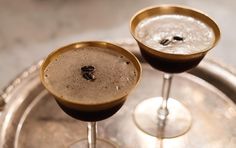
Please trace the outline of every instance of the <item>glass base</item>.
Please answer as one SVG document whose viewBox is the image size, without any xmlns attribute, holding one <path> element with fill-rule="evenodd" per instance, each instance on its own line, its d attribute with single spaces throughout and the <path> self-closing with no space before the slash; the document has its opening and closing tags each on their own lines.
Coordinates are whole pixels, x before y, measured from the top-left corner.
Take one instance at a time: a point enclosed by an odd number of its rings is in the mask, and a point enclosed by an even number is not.
<svg viewBox="0 0 236 148">
<path fill-rule="evenodd" d="M 110 142 L 102 139 L 97 139 L 96 142 L 96 147 L 94 148 L 117 148 L 117 146 Z M 74 143 L 73 143 L 68 147 L 71 148 L 88 148 L 88 141 L 86 138 L 84 139 L 79 140 Z"/>
<path fill-rule="evenodd" d="M 191 114 L 185 106 L 178 101 L 174 99 L 170 98 L 168 100 L 168 107 L 169 113 L 166 119 L 167 120 L 162 120 L 158 119 L 157 113 L 160 106 L 162 102 L 162 98 L 160 97 L 154 97 L 156 98 L 151 98 L 143 101 L 136 106 L 134 113 L 134 120 L 137 126 L 144 132 L 152 136 L 154 136 L 160 138 L 173 138 L 184 134 L 189 130 L 191 126 L 192 120 Z"/>
</svg>

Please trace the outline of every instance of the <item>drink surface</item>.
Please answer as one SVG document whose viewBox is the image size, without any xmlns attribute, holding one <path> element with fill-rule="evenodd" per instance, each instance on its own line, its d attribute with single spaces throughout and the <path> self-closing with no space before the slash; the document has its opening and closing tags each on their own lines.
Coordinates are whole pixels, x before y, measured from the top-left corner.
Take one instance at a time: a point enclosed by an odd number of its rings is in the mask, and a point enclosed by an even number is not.
<svg viewBox="0 0 236 148">
<path fill-rule="evenodd" d="M 97 104 L 115 101 L 115 100 L 120 98 L 128 94 L 128 93 L 136 84 L 138 78 L 137 71 L 133 63 L 126 57 L 120 53 L 116 51 L 109 49 L 97 47 L 81 47 L 76 49 L 72 49 L 62 53 L 57 57 L 51 61 L 45 69 L 44 74 L 44 78 L 50 89 L 61 98 L 68 101 L 72 101 L 75 103 L 87 105 Z"/>
<path fill-rule="evenodd" d="M 171 14 L 164 15 L 156 16 L 149 18 L 147 18 L 141 21 L 137 26 L 135 30 L 135 34 L 138 39 L 143 43 L 148 46 L 156 50 L 167 53 L 176 54 L 191 54 L 195 53 L 200 52 L 210 47 L 214 44 L 215 38 L 214 32 L 211 28 L 204 23 L 191 17 L 187 16 Z"/>
</svg>

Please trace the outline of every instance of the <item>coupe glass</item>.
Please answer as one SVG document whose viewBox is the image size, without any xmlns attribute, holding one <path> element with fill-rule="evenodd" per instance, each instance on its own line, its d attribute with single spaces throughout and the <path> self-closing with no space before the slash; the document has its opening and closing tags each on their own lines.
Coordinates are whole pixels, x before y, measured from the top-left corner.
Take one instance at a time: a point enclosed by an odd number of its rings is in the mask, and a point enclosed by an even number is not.
<svg viewBox="0 0 236 148">
<path fill-rule="evenodd" d="M 80 42 L 76 43 L 60 48 L 49 55 L 45 60 L 41 66 L 40 73 L 41 80 L 46 89 L 53 95 L 56 101 L 60 107 L 65 113 L 74 118 L 80 120 L 88 122 L 87 131 L 88 134 L 86 139 L 81 139 L 70 145 L 69 147 L 74 148 L 106 148 L 117 147 L 112 143 L 103 139 L 97 139 L 97 126 L 96 122 L 108 118 L 117 112 L 122 106 L 126 100 L 127 97 L 131 90 L 127 90 L 127 92 L 120 97 L 116 98 L 111 101 L 105 103 L 95 104 L 79 104 L 57 94 L 48 84 L 45 79 L 45 70 L 47 66 L 51 61 L 62 53 L 71 50 L 79 48 L 83 48 L 84 49 L 89 50 L 89 47 L 95 47 L 104 48 L 115 51 L 121 55 L 116 57 L 118 58 L 125 57 L 130 60 L 137 72 L 136 76 L 137 78 L 132 88 L 133 89 L 137 84 L 139 80 L 141 71 L 141 66 L 138 60 L 133 54 L 126 50 L 120 47 L 110 43 L 97 41 L 90 41 L 86 42 Z"/>
<path fill-rule="evenodd" d="M 153 7 L 144 9 L 140 11 L 133 16 L 131 20 L 130 27 L 131 33 L 138 44 L 143 57 L 152 67 L 163 72 L 163 82 L 161 94 L 161 97 L 156 97 L 147 99 L 138 104 L 134 112 L 134 119 L 137 126 L 143 131 L 150 135 L 155 136 L 159 138 L 169 138 L 176 137 L 182 135 L 188 131 L 191 127 L 192 119 L 190 111 L 185 107 L 185 105 L 174 99 L 169 97 L 171 85 L 173 74 L 177 73 L 181 73 L 191 69 L 198 65 L 199 63 L 204 57 L 209 50 L 215 46 L 218 41 L 220 37 L 220 31 L 216 23 L 210 18 L 206 15 L 199 11 L 194 9 L 181 6 L 167 5 L 161 5 Z M 137 35 L 136 31 L 137 27 L 141 21 L 149 19 L 150 18 L 162 15 L 180 15 L 190 17 L 200 21 L 208 26 L 213 30 L 214 36 L 214 40 L 212 45 L 193 53 L 187 54 L 178 54 L 165 52 L 157 50 L 142 41 Z M 182 40 L 182 38 L 175 37 L 176 40 Z M 165 40 L 162 44 L 168 43 Z M 175 25 L 170 23 L 167 25 Z M 161 42 L 157 42 L 158 45 Z M 154 32 L 151 33 L 155 34 Z"/>
</svg>

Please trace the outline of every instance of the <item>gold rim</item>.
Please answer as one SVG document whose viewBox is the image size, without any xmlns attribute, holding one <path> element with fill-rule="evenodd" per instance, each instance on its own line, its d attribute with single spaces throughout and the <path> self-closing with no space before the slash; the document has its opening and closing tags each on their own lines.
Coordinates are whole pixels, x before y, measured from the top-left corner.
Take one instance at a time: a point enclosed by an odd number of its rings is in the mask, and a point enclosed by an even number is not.
<svg viewBox="0 0 236 148">
<path fill-rule="evenodd" d="M 220 30 L 217 24 L 209 16 L 202 12 L 193 8 L 177 5 L 158 5 L 151 7 L 145 8 L 139 11 L 131 18 L 130 25 L 130 31 L 135 40 L 139 43 L 138 44 L 148 52 L 155 55 L 175 60 L 187 59 L 199 57 L 204 55 L 217 44 L 220 38 Z M 201 21 L 206 24 L 211 28 L 212 28 L 215 35 L 215 40 L 212 46 L 198 52 L 186 55 L 187 54 L 175 54 L 167 53 L 155 50 L 143 43 L 137 38 L 135 34 L 135 30 L 140 21 L 147 18 L 157 15 L 163 15 L 166 14 L 177 14 L 181 15 L 190 16 Z"/>
<path fill-rule="evenodd" d="M 85 104 L 87 103 L 81 104 L 77 104 L 79 103 L 71 100 L 66 100 L 61 97 L 51 89 L 45 81 L 44 78 L 44 71 L 48 64 L 59 55 L 62 53 L 72 49 L 84 47 L 89 47 L 89 46 L 106 48 L 114 50 L 120 53 L 125 56 L 132 61 L 132 62 L 137 70 L 137 78 L 136 85 L 133 86 L 130 91 L 131 91 L 135 88 L 138 83 L 140 79 L 141 73 L 141 65 L 137 58 L 136 58 L 134 54 L 133 54 L 129 51 L 116 45 L 107 42 L 99 41 L 85 41 L 83 42 L 79 42 L 68 45 L 55 50 L 47 56 L 47 57 L 42 64 L 40 68 L 40 78 L 42 83 L 45 87 L 56 99 L 58 101 L 73 108 L 78 108 L 87 110 L 94 109 L 94 107 L 98 106 L 100 108 L 104 108 L 107 106 L 111 106 L 114 104 L 120 103 L 120 102 L 124 101 L 124 100 L 128 94 L 128 93 L 118 98 L 112 99 L 116 101 L 110 101 L 104 102 L 97 104 Z"/>
</svg>

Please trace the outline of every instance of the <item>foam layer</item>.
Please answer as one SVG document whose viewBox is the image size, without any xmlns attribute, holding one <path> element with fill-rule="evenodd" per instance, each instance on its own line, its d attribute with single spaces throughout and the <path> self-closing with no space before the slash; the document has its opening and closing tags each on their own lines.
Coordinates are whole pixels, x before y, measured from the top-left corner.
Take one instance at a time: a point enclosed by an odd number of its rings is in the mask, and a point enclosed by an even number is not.
<svg viewBox="0 0 236 148">
<path fill-rule="evenodd" d="M 215 40 L 214 32 L 211 28 L 202 22 L 191 17 L 180 15 L 173 15 L 169 14 L 165 15 L 156 16 L 142 20 L 137 26 L 135 32 L 136 37 L 143 43 L 148 46 L 156 50 L 163 52 L 175 54 L 190 54 L 200 52 L 212 46 Z M 176 40 L 172 37 L 180 37 L 184 40 Z M 164 39 L 168 39 L 168 42 L 164 42 L 166 44 L 160 44 L 163 43 Z"/>
<path fill-rule="evenodd" d="M 119 53 L 115 51 L 103 48 L 93 47 L 84 47 L 77 49 L 72 49 L 63 53 L 49 63 L 49 65 L 45 68 L 44 75 L 45 82 L 47 83 L 52 91 L 60 96 L 65 99 L 77 102 L 80 104 L 94 104 L 108 102 L 112 101 L 121 97 L 128 93 L 133 87 L 136 83 L 137 79 L 137 71 L 133 63 L 127 58 Z M 88 80 L 83 76 L 83 72 L 80 69 L 85 66 L 93 66 L 95 69 L 93 73 L 95 80 Z"/>
</svg>

